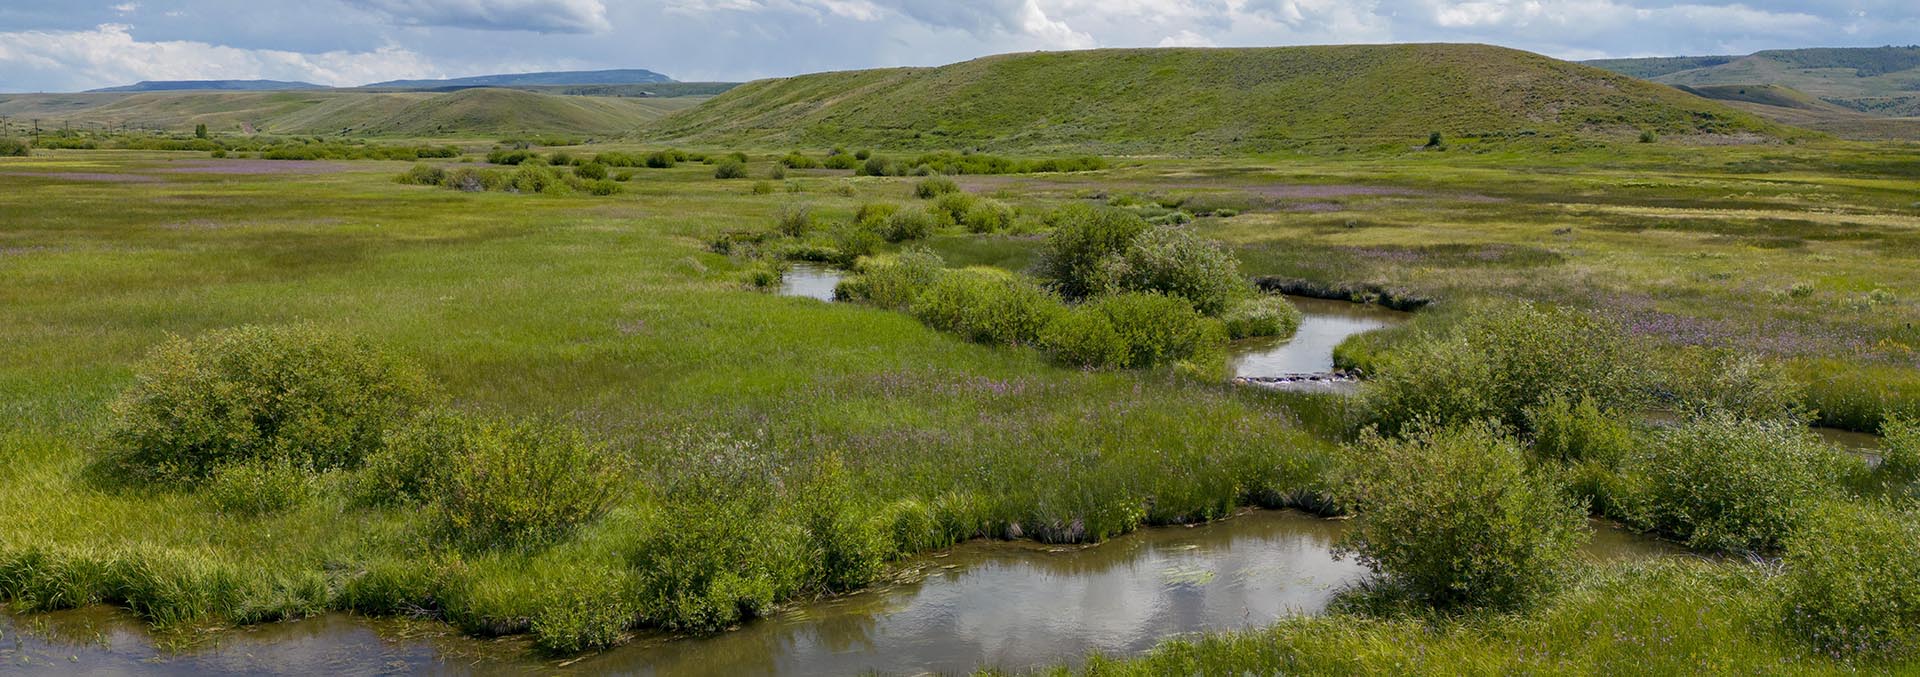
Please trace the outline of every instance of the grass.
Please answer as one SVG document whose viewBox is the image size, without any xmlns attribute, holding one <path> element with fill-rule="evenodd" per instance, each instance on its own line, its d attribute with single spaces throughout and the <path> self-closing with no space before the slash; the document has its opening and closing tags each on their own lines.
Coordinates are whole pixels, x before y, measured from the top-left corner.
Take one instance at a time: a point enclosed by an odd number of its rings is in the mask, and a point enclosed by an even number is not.
<svg viewBox="0 0 1920 677">
<path fill-rule="evenodd" d="M 870 145 L 894 149 L 1005 149 L 1023 152 L 1172 153 L 1192 157 L 1345 145 L 1418 146 L 1437 130 L 1451 141 L 1488 137 L 1548 145 L 1601 138 L 1636 137 L 1644 128 L 1666 136 L 1751 134 L 1769 137 L 1799 134 L 1734 109 L 1602 70 L 1506 49 L 1477 45 L 1395 45 L 1285 48 L 1104 50 L 995 56 L 936 68 L 905 68 L 827 73 L 747 83 L 697 108 L 663 118 L 646 130 L 649 138 L 710 145 L 792 146 Z M 1519 111 L 1557 111 L 1540 117 Z"/>
<path fill-rule="evenodd" d="M 803 207 L 821 223 L 848 221 L 863 203 L 912 203 L 915 178 L 849 177 L 847 170 L 791 169 L 794 193 L 755 194 L 697 161 L 633 173 L 618 196 L 469 193 L 394 183 L 410 163 L 365 160 L 314 173 L 192 174 L 158 152 L 37 150 L 33 157 L 0 159 L 0 341 L 0 581 L 15 611 L 99 603 L 125 605 L 155 623 L 194 628 L 348 609 L 376 614 L 427 613 L 472 634 L 532 633 L 545 649 L 562 653 L 618 642 L 629 632 L 707 616 L 663 603 L 704 574 L 664 582 L 648 557 L 752 543 L 743 558 L 766 573 L 715 599 L 759 601 L 853 587 L 881 544 L 907 552 L 977 535 L 1092 541 L 1139 527 L 1219 517 L 1239 505 L 1326 489 L 1332 452 L 1310 410 L 1269 393 L 1160 372 L 1088 372 L 1056 366 L 1035 349 L 976 345 L 890 310 L 750 293 L 741 282 L 752 261 L 706 250 L 720 235 L 767 230 L 782 211 Z M 1846 401 L 1861 427 L 1914 402 L 1912 331 L 1920 291 L 1912 146 L 1821 142 L 1732 148 L 1623 140 L 1618 145 L 1559 153 L 1487 148 L 1485 153 L 1396 150 L 1213 159 L 1126 159 L 1098 172 L 1037 176 L 965 176 L 957 186 L 1026 211 L 1138 194 L 1140 211 L 1218 202 L 1190 227 L 1231 245 L 1247 273 L 1437 299 L 1422 322 L 1446 322 L 1449 304 L 1484 298 L 1527 298 L 1612 315 L 1659 346 L 1707 342 L 1753 349 L 1824 381 L 1812 391 L 1823 413 Z M 477 416 L 565 421 L 606 449 L 621 469 L 606 510 L 541 548 L 478 549 L 432 545 L 436 517 L 420 508 L 365 506 L 321 477 L 296 501 L 252 501 L 280 477 L 232 477 L 229 500 L 180 489 L 105 489 L 87 478 L 112 401 L 152 346 L 224 327 L 306 323 L 364 339 L 421 364 L 458 409 Z M 1315 669 L 1358 672 L 1831 671 L 1845 667 L 1770 633 L 1773 580 L 1744 566 L 1686 562 L 1593 575 L 1528 616 L 1428 620 L 1334 616 L 1170 645 L 1138 664 L 1091 663 L 1091 672 Z M 768 494 L 703 512 L 661 488 L 714 447 L 735 450 Z M 1029 236 L 969 235 L 958 224 L 926 241 L 952 265 L 1029 266 L 1042 241 Z M 810 494 L 858 498 L 832 514 L 796 510 Z M 748 175 L 763 176 L 788 145 L 748 156 Z M 672 532 L 684 515 L 715 521 L 699 532 Z"/>
</svg>

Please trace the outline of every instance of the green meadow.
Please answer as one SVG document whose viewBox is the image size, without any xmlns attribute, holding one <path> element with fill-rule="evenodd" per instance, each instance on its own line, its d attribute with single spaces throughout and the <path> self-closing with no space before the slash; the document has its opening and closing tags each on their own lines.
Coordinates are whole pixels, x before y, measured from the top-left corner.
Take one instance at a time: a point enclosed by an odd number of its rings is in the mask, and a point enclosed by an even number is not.
<svg viewBox="0 0 1920 677">
<path fill-rule="evenodd" d="M 1801 674 L 1911 669 L 1915 613 L 1910 554 L 1850 551 L 1851 543 L 1914 543 L 1908 417 L 1919 415 L 1920 146 L 1816 140 L 1725 146 L 1646 137 L 1562 146 L 1448 135 L 1427 145 L 1212 158 L 1112 155 L 1095 171 L 953 176 L 953 188 L 1007 210 L 985 227 L 967 211 L 946 222 L 927 178 L 781 165 L 782 149 L 709 147 L 664 167 L 604 167 L 591 157 L 643 157 L 666 147 L 628 143 L 563 149 L 579 163 L 551 168 L 426 159 L 435 167 L 500 172 L 494 191 L 408 184 L 414 162 L 213 160 L 204 152 L 50 149 L 0 160 L 0 598 L 14 614 L 105 604 L 125 608 L 186 644 L 221 628 L 337 612 L 432 618 L 473 636 L 526 635 L 539 655 L 571 656 L 629 642 L 638 632 L 719 632 L 787 604 L 864 588 L 905 558 L 976 538 L 1095 543 L 1140 528 L 1222 519 L 1247 506 L 1354 515 L 1368 525 L 1354 551 L 1383 576 L 1323 614 L 1248 632 L 1174 640 L 1143 656 L 1102 657 L 1075 669 L 1091 674 L 1760 672 Z M 791 260 L 827 260 L 879 282 L 887 266 L 936 253 L 957 290 L 1045 278 L 1053 239 L 1080 210 L 1192 233 L 1232 255 L 1248 285 L 1311 295 L 1426 303 L 1409 326 L 1348 341 L 1337 359 L 1381 380 L 1355 401 L 1229 384 L 1204 350 L 1124 365 L 1074 362 L 1050 333 L 1003 335 L 938 314 L 924 291 L 910 303 L 827 303 L 768 292 Z M 248 367 L 292 382 L 370 353 L 409 379 L 399 398 L 429 423 L 376 430 L 364 458 L 199 468 L 141 460 L 188 434 L 152 421 L 229 416 L 219 395 L 182 386 L 232 365 L 210 357 L 222 340 L 249 351 L 249 330 L 275 337 Z M 1402 459 L 1522 492 L 1432 501 L 1432 519 L 1475 533 L 1592 513 L 1694 548 L 1703 557 L 1634 564 L 1562 566 L 1566 543 L 1519 528 L 1483 570 L 1550 569 L 1507 599 L 1422 592 L 1396 552 L 1393 497 L 1433 489 L 1381 459 Z M 1878 469 L 1803 438 L 1805 424 L 1894 434 Z M 1682 479 L 1792 487 L 1775 505 L 1726 507 L 1670 488 Z M 1846 590 L 1815 589 L 1804 571 L 1844 572 L 1895 602 L 1808 620 L 1801 605 L 1852 609 Z M 1706 347 L 1752 359 L 1754 380 L 1692 386 Z M 1702 407 L 1676 434 L 1627 420 L 1641 409 Z M 361 408 L 387 380 L 341 385 L 325 376 L 312 386 Z M 850 240 L 878 202 L 934 218 L 877 217 L 874 242 Z M 349 436 L 298 453 L 343 454 L 365 440 Z M 1491 365 L 1485 388 L 1454 362 Z M 1747 464 L 1730 469 L 1688 453 L 1696 448 Z M 434 466 L 443 446 L 473 468 Z"/>
</svg>

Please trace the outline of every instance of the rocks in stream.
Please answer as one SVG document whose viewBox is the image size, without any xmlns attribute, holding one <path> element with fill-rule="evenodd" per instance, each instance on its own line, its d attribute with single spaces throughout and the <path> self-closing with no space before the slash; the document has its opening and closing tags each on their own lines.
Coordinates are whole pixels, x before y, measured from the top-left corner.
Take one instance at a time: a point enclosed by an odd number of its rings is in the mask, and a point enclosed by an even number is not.
<svg viewBox="0 0 1920 677">
<path fill-rule="evenodd" d="M 1287 374 L 1274 376 L 1238 377 L 1232 379 L 1233 383 L 1294 392 L 1348 392 L 1362 381 L 1358 372 L 1340 370 L 1331 372 L 1294 374 Z"/>
</svg>

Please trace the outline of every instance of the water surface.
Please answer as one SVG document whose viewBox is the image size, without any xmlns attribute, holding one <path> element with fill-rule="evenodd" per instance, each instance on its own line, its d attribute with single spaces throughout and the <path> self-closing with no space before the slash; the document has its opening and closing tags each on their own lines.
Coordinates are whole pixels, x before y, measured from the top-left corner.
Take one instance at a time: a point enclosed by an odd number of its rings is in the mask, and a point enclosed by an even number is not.
<svg viewBox="0 0 1920 677">
<path fill-rule="evenodd" d="M 1302 310 L 1303 318 L 1298 332 L 1292 338 L 1262 338 L 1237 341 L 1230 346 L 1230 365 L 1236 378 L 1268 378 L 1296 375 L 1329 373 L 1334 370 L 1333 350 L 1342 342 L 1354 335 L 1387 327 L 1411 319 L 1411 314 L 1371 305 L 1331 300 L 1289 296 L 1288 300 Z"/>
<path fill-rule="evenodd" d="M 806 297 L 827 301 L 834 301 L 834 288 L 844 276 L 843 272 L 832 268 L 810 263 L 797 263 L 792 265 L 784 276 L 780 294 L 788 296 Z"/>
</svg>

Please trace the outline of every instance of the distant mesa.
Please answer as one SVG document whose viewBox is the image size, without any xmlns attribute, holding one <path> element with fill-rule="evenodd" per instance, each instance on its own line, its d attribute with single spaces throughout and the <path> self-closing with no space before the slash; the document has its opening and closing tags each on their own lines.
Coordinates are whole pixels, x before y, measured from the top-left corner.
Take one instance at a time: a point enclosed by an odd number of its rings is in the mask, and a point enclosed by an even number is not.
<svg viewBox="0 0 1920 677">
<path fill-rule="evenodd" d="M 677 82 L 666 75 L 643 69 L 617 69 L 613 70 L 545 72 L 489 75 L 444 79 L 395 80 L 364 85 L 368 89 L 425 89 L 580 85 L 622 85 L 672 83 Z"/>
</svg>

